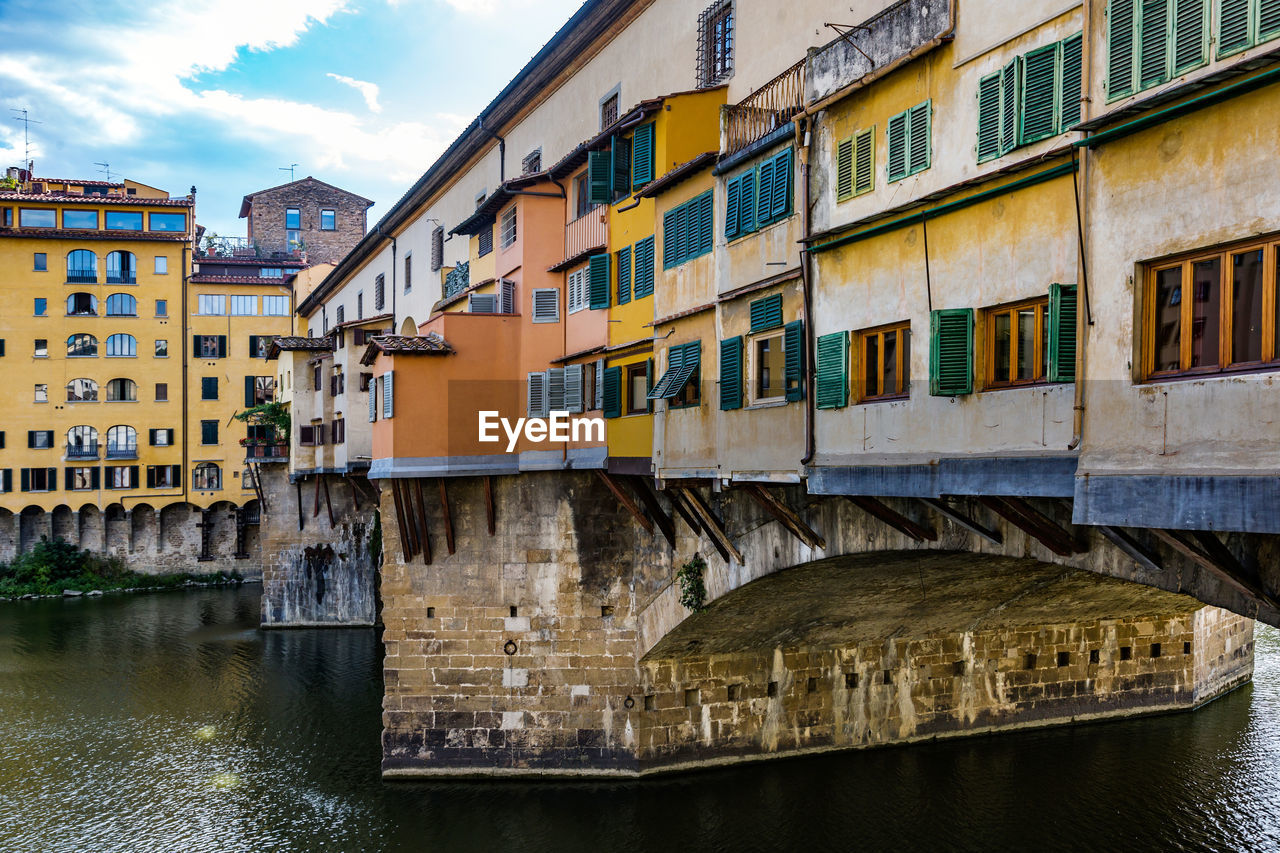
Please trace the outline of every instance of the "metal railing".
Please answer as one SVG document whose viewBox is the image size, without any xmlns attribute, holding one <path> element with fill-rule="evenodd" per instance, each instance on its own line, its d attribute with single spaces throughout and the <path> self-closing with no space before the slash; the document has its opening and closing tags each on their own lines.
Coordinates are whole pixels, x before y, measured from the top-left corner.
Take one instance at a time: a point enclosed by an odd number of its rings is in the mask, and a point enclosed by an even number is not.
<svg viewBox="0 0 1280 853">
<path fill-rule="evenodd" d="M 568 224 L 565 230 L 565 259 L 571 258 L 591 249 L 607 246 L 607 205 L 600 204 L 593 207 L 584 214 Z"/>
<path fill-rule="evenodd" d="M 301 244 L 288 245 L 284 243 L 273 244 L 251 241 L 247 238 L 241 237 L 206 236 L 201 239 L 195 250 L 195 257 L 199 259 L 220 258 L 294 259 L 301 258 L 305 252 L 305 246 Z"/>
<path fill-rule="evenodd" d="M 106 459 L 136 459 L 138 454 L 136 445 L 114 445 L 108 444 L 106 452 Z"/>
<path fill-rule="evenodd" d="M 289 444 L 282 444 L 258 445 L 246 445 L 246 461 L 286 461 L 289 456 Z"/>
<path fill-rule="evenodd" d="M 123 274 L 108 274 L 106 281 L 109 284 L 137 284 L 136 275 L 132 273 L 125 273 Z"/>
<path fill-rule="evenodd" d="M 96 284 L 98 281 L 96 271 L 72 270 L 68 270 L 66 279 L 67 283 L 91 283 Z"/>
<path fill-rule="evenodd" d="M 804 91 L 805 63 L 803 59 L 783 72 L 737 104 L 727 108 L 725 118 L 725 137 L 722 154 L 730 154 L 743 149 L 791 120 L 803 105 Z"/>
<path fill-rule="evenodd" d="M 98 443 L 94 442 L 82 444 L 68 444 L 66 447 L 66 457 L 69 459 L 97 459 L 99 455 Z"/>
</svg>

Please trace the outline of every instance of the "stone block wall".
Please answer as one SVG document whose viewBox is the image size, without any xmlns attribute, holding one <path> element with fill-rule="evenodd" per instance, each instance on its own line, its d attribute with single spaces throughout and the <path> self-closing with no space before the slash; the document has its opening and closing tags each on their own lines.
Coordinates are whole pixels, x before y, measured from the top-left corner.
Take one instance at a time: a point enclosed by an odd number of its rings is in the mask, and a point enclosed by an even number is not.
<svg viewBox="0 0 1280 853">
<path fill-rule="evenodd" d="M 301 210 L 301 235 L 309 263 L 339 262 L 366 234 L 368 201 L 356 195 L 309 178 L 252 195 L 251 215 L 251 239 L 263 250 L 283 250 L 286 245 L 285 208 L 296 207 Z M 320 228 L 320 209 L 335 209 L 336 229 L 327 231 Z"/>
</svg>

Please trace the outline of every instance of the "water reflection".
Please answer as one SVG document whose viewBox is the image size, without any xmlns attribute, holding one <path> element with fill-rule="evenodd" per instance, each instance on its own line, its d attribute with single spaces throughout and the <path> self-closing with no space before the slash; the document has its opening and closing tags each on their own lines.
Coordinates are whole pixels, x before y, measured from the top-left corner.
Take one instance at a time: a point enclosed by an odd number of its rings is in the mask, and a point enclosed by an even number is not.
<svg viewBox="0 0 1280 853">
<path fill-rule="evenodd" d="M 0 850 L 80 851 L 645 850 L 911 849 L 946 850 L 1248 850 L 1280 847 L 1280 637 L 1272 629 L 1258 628 L 1256 682 L 1193 714 L 794 760 L 624 784 L 468 783 L 383 785 L 378 776 L 381 688 L 377 638 L 371 630 L 258 632 L 256 588 L 0 605 Z"/>
</svg>

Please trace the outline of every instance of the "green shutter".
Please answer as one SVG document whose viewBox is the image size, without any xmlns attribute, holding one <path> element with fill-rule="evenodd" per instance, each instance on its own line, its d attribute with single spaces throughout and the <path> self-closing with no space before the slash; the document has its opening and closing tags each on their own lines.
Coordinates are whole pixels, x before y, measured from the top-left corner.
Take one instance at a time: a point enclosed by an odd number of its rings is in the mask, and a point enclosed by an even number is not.
<svg viewBox="0 0 1280 853">
<path fill-rule="evenodd" d="M 1280 34 L 1280 0 L 1259 0 L 1258 22 L 1257 29 L 1257 38 L 1259 42 L 1270 40 Z M 0 355 L 2 355 L 2 347 L 0 347 Z"/>
<path fill-rule="evenodd" d="M 714 244 L 714 191 L 708 190 L 691 202 L 691 222 L 693 226 L 693 233 L 691 237 L 691 256 L 701 255 L 712 251 Z"/>
<path fill-rule="evenodd" d="M 251 376 L 245 376 L 244 380 L 245 408 L 252 408 L 255 404 L 255 377 Z"/>
<path fill-rule="evenodd" d="M 775 162 L 771 159 L 761 163 L 756 170 L 757 179 L 756 194 L 757 201 L 754 207 L 754 222 L 757 227 L 767 222 L 770 218 L 770 213 L 773 194 L 774 172 Z"/>
<path fill-rule="evenodd" d="M 1055 43 L 1029 52 L 1024 56 L 1020 106 L 1021 125 L 1019 131 L 1019 144 L 1027 144 L 1055 135 L 1057 127 L 1056 106 L 1059 44 Z"/>
<path fill-rule="evenodd" d="M 623 305 L 629 303 L 631 299 L 632 259 L 632 247 L 625 247 L 617 252 L 618 264 L 618 288 L 617 305 Z"/>
<path fill-rule="evenodd" d="M 1219 25 L 1217 54 L 1219 58 L 1244 49 L 1252 44 L 1250 21 L 1250 0 L 1218 0 L 1218 17 Z"/>
<path fill-rule="evenodd" d="M 1000 80 L 1000 155 L 1006 154 L 1018 145 L 1018 102 L 1023 64 L 1022 57 L 1015 57 L 1001 69 Z"/>
<path fill-rule="evenodd" d="M 654 179 L 654 153 L 655 125 L 652 121 L 637 128 L 633 136 L 632 161 L 632 190 L 636 191 Z"/>
<path fill-rule="evenodd" d="M 1000 92 L 1001 72 L 995 72 L 980 79 L 978 87 L 978 122 L 976 151 L 978 163 L 996 158 L 1001 155 L 1000 134 L 1001 127 Z"/>
<path fill-rule="evenodd" d="M 663 216 L 663 232 L 664 240 L 663 257 L 664 269 L 673 267 L 677 262 L 677 237 L 678 227 L 677 216 L 678 208 L 674 208 L 665 212 Z"/>
<path fill-rule="evenodd" d="M 720 342 L 720 409 L 725 411 L 741 409 L 743 395 L 742 384 L 742 364 L 743 340 L 740 335 Z"/>
<path fill-rule="evenodd" d="M 611 202 L 610 193 L 611 170 L 610 165 L 611 151 L 589 151 L 588 156 L 588 197 L 591 204 L 605 204 Z"/>
<path fill-rule="evenodd" d="M 605 369 L 603 383 L 603 417 L 608 418 L 617 418 L 621 416 L 622 367 L 610 367 Z"/>
<path fill-rule="evenodd" d="M 1059 131 L 1064 133 L 1080 121 L 1081 114 L 1082 76 L 1082 34 L 1078 34 L 1062 41 L 1060 86 L 1058 107 L 1059 117 Z"/>
<path fill-rule="evenodd" d="M 1049 345 L 1049 357 L 1048 378 L 1049 382 L 1072 382 L 1076 380 L 1077 293 L 1076 284 L 1050 284 L 1049 301 Z"/>
<path fill-rule="evenodd" d="M 836 201 L 843 201 L 853 197 L 854 193 L 854 165 L 855 143 L 853 135 L 837 142 L 836 149 Z"/>
<path fill-rule="evenodd" d="M 588 272 L 588 297 L 590 309 L 601 309 L 610 307 L 610 256 L 606 254 L 599 254 L 590 258 Z"/>
<path fill-rule="evenodd" d="M 929 168 L 931 161 L 931 122 L 932 102 L 929 100 L 912 108 L 909 112 L 908 132 L 909 138 L 908 164 L 910 173 L 915 173 Z"/>
<path fill-rule="evenodd" d="M 847 332 L 839 332 L 818 337 L 816 344 L 816 407 L 826 409 L 841 408 L 847 405 L 848 395 L 848 359 L 849 349 Z"/>
<path fill-rule="evenodd" d="M 854 195 L 866 194 L 874 189 L 875 131 L 874 126 L 855 135 L 854 172 Z"/>
<path fill-rule="evenodd" d="M 611 151 L 611 173 L 610 200 L 627 193 L 631 185 L 631 141 L 627 138 L 615 135 L 612 140 Z"/>
<path fill-rule="evenodd" d="M 654 237 L 650 236 L 636 243 L 634 249 L 634 298 L 638 299 L 651 295 L 654 290 Z"/>
<path fill-rule="evenodd" d="M 653 413 L 653 400 L 648 396 L 652 391 L 654 384 L 654 378 L 653 374 L 654 368 L 654 358 L 649 358 L 645 360 L 646 372 L 646 382 L 645 386 L 646 400 L 646 412 Z"/>
<path fill-rule="evenodd" d="M 740 178 L 741 184 L 739 214 L 739 237 L 755 230 L 757 223 L 755 214 L 756 184 L 756 170 L 752 169 L 744 173 Z"/>
<path fill-rule="evenodd" d="M 1131 93 L 1135 90 L 1134 81 L 1135 35 L 1136 26 L 1135 3 L 1139 0 L 1110 0 L 1107 15 L 1107 41 L 1108 45 L 1107 86 L 1108 99 L 1114 99 Z"/>
<path fill-rule="evenodd" d="M 892 182 L 901 179 L 907 175 L 907 146 L 908 112 L 902 112 L 889 119 L 887 130 L 887 179 Z"/>
<path fill-rule="evenodd" d="M 680 264 L 690 255 L 690 240 L 692 232 L 690 218 L 690 207 L 687 202 L 677 207 L 675 216 L 676 232 L 674 264 Z"/>
<path fill-rule="evenodd" d="M 1144 88 L 1161 83 L 1168 79 L 1170 0 L 1140 0 L 1140 9 L 1138 43 L 1138 79 L 1140 87 Z"/>
<path fill-rule="evenodd" d="M 803 320 L 796 320 L 784 326 L 784 388 L 787 401 L 798 401 L 804 399 L 804 353 L 805 337 Z"/>
<path fill-rule="evenodd" d="M 1172 54 L 1173 74 L 1179 75 L 1206 62 L 1209 27 L 1209 13 L 1208 0 L 1175 0 L 1171 50 Z M 1279 9 L 1280 2 L 1273 1 Z"/>
<path fill-rule="evenodd" d="M 772 198 L 770 214 L 772 218 L 777 219 L 790 215 L 792 208 L 792 187 L 793 181 L 792 150 L 788 148 L 776 155 L 773 161 L 773 179 Z"/>
<path fill-rule="evenodd" d="M 933 310 L 930 316 L 931 347 L 930 352 L 930 393 L 935 396 L 952 396 L 973 393 L 973 308 Z"/>
<path fill-rule="evenodd" d="M 740 226 L 740 212 L 742 175 L 729 180 L 726 184 L 726 195 L 725 232 L 726 239 L 732 239 L 738 235 Z"/>
<path fill-rule="evenodd" d="M 751 332 L 753 333 L 774 328 L 782 324 L 782 294 L 774 294 L 751 302 L 750 307 Z"/>
</svg>

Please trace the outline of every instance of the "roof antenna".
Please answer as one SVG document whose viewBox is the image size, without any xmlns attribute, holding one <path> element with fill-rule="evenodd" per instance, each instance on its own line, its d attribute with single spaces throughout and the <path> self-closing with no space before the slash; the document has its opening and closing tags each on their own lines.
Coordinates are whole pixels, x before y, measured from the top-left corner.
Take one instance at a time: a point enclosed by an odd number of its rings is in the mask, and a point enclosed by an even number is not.
<svg viewBox="0 0 1280 853">
<path fill-rule="evenodd" d="M 294 171 L 298 163 L 294 163 L 287 167 L 278 167 L 278 170 L 290 172 L 290 182 L 294 182 Z"/>
<path fill-rule="evenodd" d="M 41 121 L 30 119 L 27 108 L 18 109 L 10 107 L 10 111 L 21 114 L 20 117 L 13 117 L 13 120 L 22 122 L 24 125 L 24 162 L 28 171 L 32 170 L 33 164 L 30 157 L 29 124 L 41 124 Z"/>
<path fill-rule="evenodd" d="M 98 171 L 105 173 L 107 182 L 111 182 L 111 171 L 108 162 L 95 162 L 94 165 L 104 167 Z"/>
</svg>

